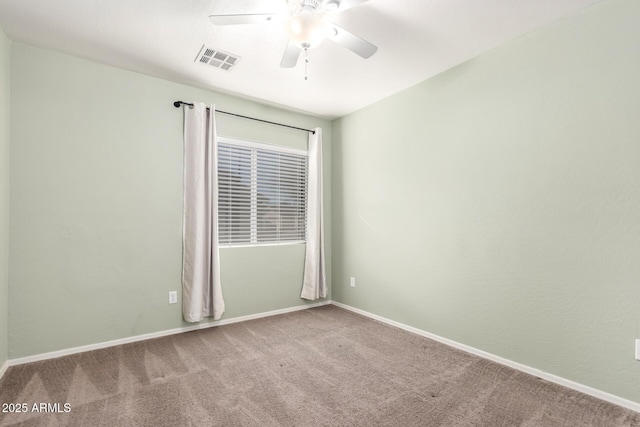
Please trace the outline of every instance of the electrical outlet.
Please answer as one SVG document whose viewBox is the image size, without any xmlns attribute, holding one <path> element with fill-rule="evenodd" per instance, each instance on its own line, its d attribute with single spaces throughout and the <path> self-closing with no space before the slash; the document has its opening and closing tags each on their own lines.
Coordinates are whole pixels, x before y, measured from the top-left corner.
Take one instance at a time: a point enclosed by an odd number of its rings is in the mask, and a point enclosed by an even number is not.
<svg viewBox="0 0 640 427">
<path fill-rule="evenodd" d="M 177 291 L 173 291 L 169 292 L 169 304 L 173 304 L 177 303 Z"/>
<path fill-rule="evenodd" d="M 635 342 L 635 359 L 640 361 L 640 339 L 636 339 Z"/>
<path fill-rule="evenodd" d="M 351 277 L 350 280 L 350 287 L 356 287 L 355 277 Z"/>
</svg>

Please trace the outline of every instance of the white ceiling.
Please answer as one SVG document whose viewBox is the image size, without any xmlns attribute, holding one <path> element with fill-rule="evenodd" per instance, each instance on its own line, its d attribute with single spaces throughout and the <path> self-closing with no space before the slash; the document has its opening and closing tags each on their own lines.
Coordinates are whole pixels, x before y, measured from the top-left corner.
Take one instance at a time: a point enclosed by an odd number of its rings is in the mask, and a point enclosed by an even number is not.
<svg viewBox="0 0 640 427">
<path fill-rule="evenodd" d="M 267 12 L 283 0 L 0 0 L 0 24 L 11 40 L 50 49 L 126 69 L 174 81 L 233 94 L 330 119 L 345 115 L 426 79 L 558 18 L 570 14 L 600 0 L 372 0 L 337 15 L 334 22 L 379 46 L 378 52 L 366 60 L 328 40 L 309 52 L 309 80 L 305 81 L 303 60 L 294 69 L 281 69 L 279 65 L 287 40 L 280 25 L 269 24 L 215 27 L 208 18 L 210 14 Z M 229 72 L 193 61 L 203 44 L 241 56 L 241 62 Z"/>
</svg>

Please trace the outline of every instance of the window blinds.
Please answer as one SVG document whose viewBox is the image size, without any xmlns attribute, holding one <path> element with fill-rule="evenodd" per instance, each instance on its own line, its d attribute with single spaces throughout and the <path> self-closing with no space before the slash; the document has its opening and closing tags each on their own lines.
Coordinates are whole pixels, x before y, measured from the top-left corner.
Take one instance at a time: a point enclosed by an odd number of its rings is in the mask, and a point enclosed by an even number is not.
<svg viewBox="0 0 640 427">
<path fill-rule="evenodd" d="M 307 153 L 303 151 L 223 138 L 219 138 L 218 150 L 219 226 L 219 244 L 225 246 L 294 243 L 304 243 L 306 230 Z"/>
</svg>

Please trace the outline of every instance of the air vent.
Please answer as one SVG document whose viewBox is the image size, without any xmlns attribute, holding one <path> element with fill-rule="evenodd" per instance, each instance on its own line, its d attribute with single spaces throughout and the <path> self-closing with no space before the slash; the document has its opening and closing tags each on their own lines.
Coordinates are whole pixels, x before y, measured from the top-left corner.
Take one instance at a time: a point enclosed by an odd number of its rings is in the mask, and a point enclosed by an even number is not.
<svg viewBox="0 0 640 427">
<path fill-rule="evenodd" d="M 195 61 L 215 67 L 229 72 L 240 60 L 239 56 L 226 52 L 208 47 L 203 45 L 198 54 Z"/>
</svg>

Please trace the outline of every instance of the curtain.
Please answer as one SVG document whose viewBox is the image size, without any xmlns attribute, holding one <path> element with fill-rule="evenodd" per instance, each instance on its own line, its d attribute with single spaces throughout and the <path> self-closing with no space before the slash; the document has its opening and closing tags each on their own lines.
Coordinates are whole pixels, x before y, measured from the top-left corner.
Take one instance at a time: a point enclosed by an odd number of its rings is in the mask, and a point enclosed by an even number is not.
<svg viewBox="0 0 640 427">
<path fill-rule="evenodd" d="M 218 200 L 217 147 L 215 121 L 215 107 L 196 102 L 193 107 L 184 106 L 184 174 L 183 183 L 184 187 L 183 212 L 183 269 L 182 273 L 183 297 L 183 317 L 188 322 L 199 322 L 205 317 L 213 317 L 215 321 L 221 317 L 225 309 L 221 286 L 218 238 Z"/>
<path fill-rule="evenodd" d="M 324 236 L 323 201 L 323 188 L 322 183 L 323 179 L 322 154 L 322 128 L 315 128 L 315 134 L 309 134 L 308 161 L 307 217 L 306 248 L 303 284 L 301 299 L 314 300 L 327 297 L 327 291 L 325 269 Z"/>
</svg>

